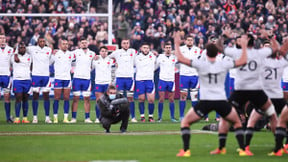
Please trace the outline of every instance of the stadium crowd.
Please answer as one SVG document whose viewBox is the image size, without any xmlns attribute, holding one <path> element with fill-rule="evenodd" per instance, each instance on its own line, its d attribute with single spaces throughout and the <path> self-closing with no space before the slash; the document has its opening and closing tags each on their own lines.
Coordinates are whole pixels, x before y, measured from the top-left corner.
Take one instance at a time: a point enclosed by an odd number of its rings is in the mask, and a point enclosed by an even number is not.
<svg viewBox="0 0 288 162">
<path fill-rule="evenodd" d="M 104 99 L 108 101 L 103 103 L 110 118 L 117 117 L 125 123 L 120 127 L 121 132 L 126 132 L 129 112 L 131 116 L 131 122 L 137 122 L 135 112 L 134 93 L 138 94 L 138 106 L 140 114 L 140 121 L 145 123 L 145 100 L 148 100 L 148 122 L 155 122 L 154 117 L 155 98 L 154 71 L 160 67 L 159 82 L 157 86 L 160 98 L 158 105 L 158 122 L 162 122 L 162 115 L 164 107 L 165 92 L 168 92 L 170 116 L 171 122 L 178 122 L 175 118 L 174 92 L 175 88 L 175 71 L 176 63 L 180 63 L 180 83 L 179 118 L 181 122 L 181 133 L 184 146 L 176 156 L 187 157 L 191 154 L 189 149 L 190 131 L 190 125 L 204 117 L 213 109 L 221 115 L 219 130 L 219 147 L 210 154 L 226 154 L 225 144 L 229 126 L 228 121 L 234 124 L 236 138 L 239 144 L 239 156 L 254 156 L 249 147 L 256 122 L 264 115 L 269 117 L 272 131 L 275 135 L 276 143 L 275 150 L 268 155 L 281 157 L 283 152 L 288 152 L 288 139 L 283 149 L 283 140 L 287 133 L 286 127 L 288 110 L 285 96 L 280 86 L 282 74 L 284 73 L 283 88 L 287 95 L 288 84 L 284 68 L 288 66 L 287 57 L 288 46 L 287 36 L 288 2 L 281 0 L 188 0 L 145 1 L 114 0 L 114 14 L 117 18 L 118 23 L 114 31 L 114 43 L 118 43 L 120 48 L 108 56 L 107 41 L 107 22 L 94 17 L 12 17 L 2 16 L 0 20 L 0 57 L 0 85 L 4 92 L 4 101 L 7 123 L 30 123 L 27 117 L 28 109 L 28 97 L 32 88 L 33 94 L 32 102 L 33 118 L 32 123 L 38 123 L 38 111 L 40 88 L 43 93 L 43 105 L 45 112 L 45 123 L 52 123 L 50 116 L 50 76 L 49 65 L 54 64 L 55 70 L 53 113 L 54 118 L 53 122 L 58 124 L 58 115 L 59 101 L 63 92 L 64 108 L 64 123 L 76 123 L 78 105 L 81 94 L 84 99 L 85 123 L 93 123 L 90 118 L 91 72 L 95 68 L 95 91 L 97 103 L 101 103 Z M 55 0 L 51 1 L 41 0 L 24 1 L 20 0 L 6 0 L 0 5 L 2 13 L 96 13 L 97 5 L 106 2 L 79 0 L 70 1 L 64 0 Z M 112 83 L 111 72 L 112 66 L 116 66 L 116 87 L 120 94 L 126 94 L 125 103 L 125 115 L 120 117 L 121 108 L 111 104 L 117 97 L 116 91 L 108 93 L 107 88 Z M 227 72 L 236 67 L 236 75 L 229 79 L 237 78 L 235 82 L 235 88 L 228 102 L 224 88 L 224 84 Z M 248 101 L 256 108 L 252 110 L 245 132 L 236 111 L 242 110 Z M 105 124 L 99 110 L 99 105 L 95 104 L 95 110 L 96 116 L 95 123 L 101 122 L 108 133 L 110 126 L 114 121 Z M 12 89 L 15 94 L 15 121 L 11 119 L 10 93 Z M 68 119 L 70 104 L 69 100 L 71 88 L 73 90 L 72 119 Z M 187 95 L 190 94 L 192 107 L 184 117 Z M 13 69 L 13 89 L 10 85 L 10 63 Z M 73 81 L 71 81 L 71 67 L 72 61 L 75 65 Z M 23 120 L 19 121 L 21 105 L 23 109 Z M 173 46 L 175 49 L 173 56 L 172 52 Z M 263 87 L 261 83 L 267 85 Z"/>
<path fill-rule="evenodd" d="M 198 47 L 203 48 L 210 35 L 220 35 L 222 31 L 221 27 L 229 24 L 235 33 L 247 31 L 253 33 L 257 38 L 260 29 L 268 29 L 275 34 L 276 39 L 281 43 L 283 38 L 287 35 L 287 13 L 288 8 L 286 0 L 184 0 L 162 0 L 158 1 L 152 0 L 143 1 L 119 0 L 114 1 L 114 16 L 119 15 L 118 23 L 113 25 L 115 38 L 114 42 L 120 45 L 121 39 L 130 36 L 133 48 L 138 50 L 142 41 L 150 42 L 153 49 L 161 54 L 165 40 L 172 40 L 172 36 L 175 29 L 180 29 L 183 34 L 192 34 Z M 0 18 L 0 31 L 6 33 L 8 44 L 13 47 L 23 40 L 26 44 L 34 45 L 39 35 L 45 35 L 47 44 L 51 47 L 58 48 L 59 38 L 64 35 L 68 37 L 70 48 L 75 49 L 81 36 L 87 37 L 91 48 L 96 52 L 101 45 L 107 43 L 107 30 L 108 26 L 107 21 L 94 17 L 90 18 L 86 17 L 41 17 L 37 18 L 27 17 L 4 17 Z M 108 1 L 84 0 L 73 0 L 75 1 L 59 0 L 48 1 L 46 0 L 3 0 L 0 7 L 1 13 L 96 13 L 99 6 Z"/>
</svg>

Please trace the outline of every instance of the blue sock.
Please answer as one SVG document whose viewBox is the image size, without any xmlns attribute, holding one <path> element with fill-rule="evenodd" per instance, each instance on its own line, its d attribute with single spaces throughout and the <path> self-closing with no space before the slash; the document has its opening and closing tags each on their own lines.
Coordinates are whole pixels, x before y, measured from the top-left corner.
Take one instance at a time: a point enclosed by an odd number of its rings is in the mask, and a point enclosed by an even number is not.
<svg viewBox="0 0 288 162">
<path fill-rule="evenodd" d="M 148 109 L 149 115 L 153 115 L 154 113 L 154 103 L 149 103 L 148 105 Z"/>
<path fill-rule="evenodd" d="M 77 115 L 77 112 L 72 112 L 72 118 L 76 119 Z"/>
<path fill-rule="evenodd" d="M 170 112 L 170 117 L 171 119 L 175 119 L 175 107 L 174 102 L 170 102 L 169 104 Z"/>
<path fill-rule="evenodd" d="M 90 118 L 90 113 L 85 113 L 85 119 Z"/>
<path fill-rule="evenodd" d="M 193 108 L 197 105 L 198 101 L 192 101 L 191 104 Z"/>
<path fill-rule="evenodd" d="M 139 109 L 140 115 L 143 114 L 144 114 L 145 107 L 144 102 L 139 102 Z"/>
<path fill-rule="evenodd" d="M 159 102 L 158 105 L 158 118 L 161 119 L 162 119 L 163 107 L 163 102 Z"/>
<path fill-rule="evenodd" d="M 100 117 L 100 111 L 96 103 L 95 107 L 96 117 L 97 118 L 99 119 Z"/>
<path fill-rule="evenodd" d="M 208 118 L 208 114 L 207 113 L 204 117 L 204 119 Z"/>
<path fill-rule="evenodd" d="M 180 99 L 179 104 L 179 110 L 180 118 L 183 118 L 184 116 L 186 104 L 186 101 L 181 101 Z"/>
<path fill-rule="evenodd" d="M 35 116 L 37 116 L 38 112 L 38 100 L 32 100 L 32 104 L 33 114 Z"/>
<path fill-rule="evenodd" d="M 22 104 L 23 112 L 23 117 L 27 117 L 28 113 L 28 101 L 23 101 L 23 106 Z"/>
<path fill-rule="evenodd" d="M 67 114 L 69 113 L 69 100 L 65 100 L 64 103 L 64 113 Z"/>
<path fill-rule="evenodd" d="M 20 116 L 21 102 L 17 103 L 15 103 L 15 114 L 18 119 Z"/>
<path fill-rule="evenodd" d="M 10 119 L 11 111 L 10 105 L 11 106 L 10 102 L 8 103 L 5 102 L 4 106 L 5 108 L 6 118 L 7 120 Z"/>
<path fill-rule="evenodd" d="M 133 100 L 131 103 L 130 101 L 130 110 L 131 118 L 135 118 L 135 104 Z"/>
<path fill-rule="evenodd" d="M 50 112 L 50 100 L 44 100 L 44 104 L 45 114 L 47 116 L 49 116 Z"/>
<path fill-rule="evenodd" d="M 216 114 L 216 118 L 220 118 L 220 116 L 217 112 Z"/>
<path fill-rule="evenodd" d="M 59 100 L 54 100 L 53 107 L 53 114 L 58 114 L 59 102 Z"/>
</svg>

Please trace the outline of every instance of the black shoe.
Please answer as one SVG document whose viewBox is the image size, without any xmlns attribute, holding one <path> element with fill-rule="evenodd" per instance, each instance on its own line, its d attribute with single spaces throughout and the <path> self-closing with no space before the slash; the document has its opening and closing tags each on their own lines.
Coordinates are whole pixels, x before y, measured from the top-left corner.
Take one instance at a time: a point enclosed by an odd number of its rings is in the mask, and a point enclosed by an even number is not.
<svg viewBox="0 0 288 162">
<path fill-rule="evenodd" d="M 126 129 L 121 129 L 121 131 L 120 129 L 121 133 L 126 133 Z"/>
<path fill-rule="evenodd" d="M 106 129 L 106 133 L 110 133 L 110 130 L 108 129 Z"/>
<path fill-rule="evenodd" d="M 14 122 L 13 121 L 12 119 L 7 119 L 6 122 L 10 124 Z"/>
</svg>

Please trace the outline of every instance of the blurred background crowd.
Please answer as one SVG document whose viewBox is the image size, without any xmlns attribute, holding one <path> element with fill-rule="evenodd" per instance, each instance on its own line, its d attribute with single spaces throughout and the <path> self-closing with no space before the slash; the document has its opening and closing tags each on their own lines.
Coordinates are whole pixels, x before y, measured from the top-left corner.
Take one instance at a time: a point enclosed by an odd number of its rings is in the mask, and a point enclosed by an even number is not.
<svg viewBox="0 0 288 162">
<path fill-rule="evenodd" d="M 138 49 L 140 45 L 143 41 L 151 43 L 151 49 L 161 54 L 165 41 L 173 41 L 173 31 L 180 30 L 183 35 L 190 34 L 195 38 L 195 45 L 203 49 L 205 44 L 211 36 L 216 37 L 221 35 L 223 26 L 229 26 L 232 30 L 232 37 L 236 37 L 240 34 L 246 32 L 253 33 L 256 39 L 260 35 L 259 31 L 262 29 L 269 30 L 279 43 L 282 43 L 283 38 L 287 36 L 288 14 L 288 0 L 141 0 L 113 0 L 113 43 L 117 44 L 124 38 L 129 37 L 133 48 Z M 108 28 L 107 18 L 94 17 L 11 17 L 0 17 L 0 32 L 6 33 L 8 42 L 10 46 L 15 47 L 22 40 L 28 45 L 35 45 L 39 35 L 44 35 L 48 45 L 54 48 L 58 48 L 59 39 L 63 36 L 68 38 L 71 50 L 77 48 L 79 39 L 83 36 L 89 40 L 89 48 L 96 52 L 100 45 L 107 44 L 108 34 L 107 30 Z M 21 0 L 0 0 L 0 7 L 1 13 L 107 13 L 108 0 Z"/>
</svg>

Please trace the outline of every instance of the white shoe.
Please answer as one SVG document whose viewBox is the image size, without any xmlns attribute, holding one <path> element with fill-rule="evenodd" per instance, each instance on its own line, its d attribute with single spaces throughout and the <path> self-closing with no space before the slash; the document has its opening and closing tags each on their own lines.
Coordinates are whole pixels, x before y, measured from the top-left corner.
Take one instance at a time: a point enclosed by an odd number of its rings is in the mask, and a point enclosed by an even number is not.
<svg viewBox="0 0 288 162">
<path fill-rule="evenodd" d="M 91 118 L 88 118 L 84 120 L 84 123 L 94 123 L 89 119 Z"/>
<path fill-rule="evenodd" d="M 133 123 L 137 123 L 138 121 L 137 122 L 136 118 L 132 118 L 131 121 Z"/>
<path fill-rule="evenodd" d="M 77 120 L 74 118 L 72 118 L 70 122 L 71 123 L 77 123 Z"/>
<path fill-rule="evenodd" d="M 32 123 L 35 124 L 39 123 L 38 122 L 38 118 L 33 118 L 33 119 Z"/>
<path fill-rule="evenodd" d="M 99 119 L 97 118 L 96 117 L 95 123 L 100 123 Z"/>
<path fill-rule="evenodd" d="M 49 119 L 51 118 L 47 118 L 45 121 L 45 123 L 49 124 L 53 122 Z"/>
</svg>

